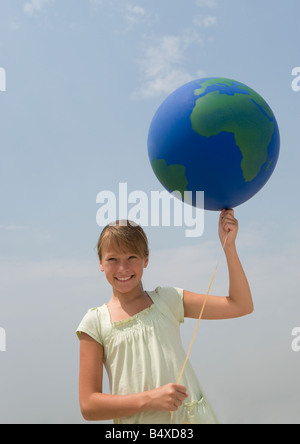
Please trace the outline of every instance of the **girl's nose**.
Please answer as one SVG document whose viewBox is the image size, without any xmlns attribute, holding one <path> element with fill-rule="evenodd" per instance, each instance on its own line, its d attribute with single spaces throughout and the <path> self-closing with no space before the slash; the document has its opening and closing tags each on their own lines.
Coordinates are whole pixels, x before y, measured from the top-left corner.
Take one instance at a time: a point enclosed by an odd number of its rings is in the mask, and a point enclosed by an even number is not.
<svg viewBox="0 0 300 444">
<path fill-rule="evenodd" d="M 127 270 L 128 268 L 128 263 L 125 261 L 120 261 L 119 264 L 118 269 L 119 271 L 123 271 L 123 272 Z"/>
</svg>

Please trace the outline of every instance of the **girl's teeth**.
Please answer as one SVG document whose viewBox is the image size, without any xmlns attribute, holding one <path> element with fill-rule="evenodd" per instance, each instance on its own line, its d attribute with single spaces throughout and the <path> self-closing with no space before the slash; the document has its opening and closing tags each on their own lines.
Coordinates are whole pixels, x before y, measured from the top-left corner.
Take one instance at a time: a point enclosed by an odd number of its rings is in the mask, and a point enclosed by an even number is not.
<svg viewBox="0 0 300 444">
<path fill-rule="evenodd" d="M 129 280 L 131 277 L 132 276 L 125 278 L 118 278 L 118 280 L 123 281 Z"/>
</svg>

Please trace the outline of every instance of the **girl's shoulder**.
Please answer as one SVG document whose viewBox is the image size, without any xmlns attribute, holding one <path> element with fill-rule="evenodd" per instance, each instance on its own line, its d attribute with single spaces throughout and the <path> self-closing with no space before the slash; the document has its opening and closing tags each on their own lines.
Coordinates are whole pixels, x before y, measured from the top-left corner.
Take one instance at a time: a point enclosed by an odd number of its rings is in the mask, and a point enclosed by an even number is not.
<svg viewBox="0 0 300 444">
<path fill-rule="evenodd" d="M 79 325 L 76 331 L 77 336 L 80 340 L 82 332 L 86 333 L 103 346 L 103 322 L 105 319 L 105 314 L 106 308 L 105 304 L 99 307 L 90 308 L 85 315 Z"/>
<path fill-rule="evenodd" d="M 167 286 L 158 286 L 151 292 L 149 293 L 154 293 L 159 296 L 162 297 L 167 300 L 182 299 L 183 299 L 183 289 L 175 287 Z"/>
<path fill-rule="evenodd" d="M 183 297 L 183 289 L 175 287 L 164 287 L 158 286 L 155 290 L 148 293 L 155 303 L 162 304 L 168 308 L 168 309 L 176 319 L 178 321 L 183 324 L 184 320 L 184 316 Z"/>
</svg>

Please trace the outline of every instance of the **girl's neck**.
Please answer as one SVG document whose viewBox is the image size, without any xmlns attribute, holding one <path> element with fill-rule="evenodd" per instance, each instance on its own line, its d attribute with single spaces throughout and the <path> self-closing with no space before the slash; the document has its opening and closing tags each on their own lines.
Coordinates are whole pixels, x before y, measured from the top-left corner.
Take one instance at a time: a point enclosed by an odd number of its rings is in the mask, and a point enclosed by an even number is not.
<svg viewBox="0 0 300 444">
<path fill-rule="evenodd" d="M 148 297 L 145 291 L 144 291 L 142 283 L 140 283 L 138 287 L 135 288 L 131 291 L 127 293 L 119 292 L 118 291 L 114 289 L 112 297 L 110 301 L 113 304 L 120 304 L 121 306 L 134 304 L 135 303 L 146 297 Z"/>
<path fill-rule="evenodd" d="M 128 293 L 116 294 L 114 293 L 111 299 L 107 305 L 110 314 L 111 322 L 115 322 L 126 319 L 133 316 L 142 311 L 150 307 L 153 303 L 153 302 L 149 295 L 144 291 L 142 286 L 140 286 L 139 291 Z"/>
</svg>

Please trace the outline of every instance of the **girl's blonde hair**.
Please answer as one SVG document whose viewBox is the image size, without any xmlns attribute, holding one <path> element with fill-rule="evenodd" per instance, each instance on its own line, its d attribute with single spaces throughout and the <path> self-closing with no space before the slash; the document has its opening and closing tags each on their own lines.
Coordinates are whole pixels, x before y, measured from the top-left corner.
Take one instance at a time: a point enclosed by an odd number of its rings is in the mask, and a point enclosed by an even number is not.
<svg viewBox="0 0 300 444">
<path fill-rule="evenodd" d="M 133 253 L 142 258 L 146 258 L 149 253 L 148 239 L 144 231 L 140 226 L 129 220 L 118 220 L 107 225 L 102 231 L 97 244 L 97 251 L 99 259 L 101 262 L 104 249 L 110 250 L 110 248 L 125 253 Z"/>
</svg>

